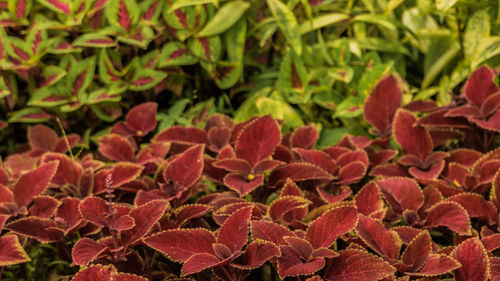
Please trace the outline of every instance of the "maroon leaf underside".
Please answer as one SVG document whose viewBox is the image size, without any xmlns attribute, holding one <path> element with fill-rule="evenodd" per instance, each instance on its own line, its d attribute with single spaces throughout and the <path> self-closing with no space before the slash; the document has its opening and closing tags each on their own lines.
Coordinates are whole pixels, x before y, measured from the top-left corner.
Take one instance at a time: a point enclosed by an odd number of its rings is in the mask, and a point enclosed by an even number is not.
<svg viewBox="0 0 500 281">
<path fill-rule="evenodd" d="M 490 270 L 489 265 L 489 258 L 486 250 L 478 238 L 472 238 L 463 242 L 452 251 L 451 257 L 457 260 L 463 266 L 454 271 L 455 281 L 486 281 L 488 278 Z"/>
</svg>

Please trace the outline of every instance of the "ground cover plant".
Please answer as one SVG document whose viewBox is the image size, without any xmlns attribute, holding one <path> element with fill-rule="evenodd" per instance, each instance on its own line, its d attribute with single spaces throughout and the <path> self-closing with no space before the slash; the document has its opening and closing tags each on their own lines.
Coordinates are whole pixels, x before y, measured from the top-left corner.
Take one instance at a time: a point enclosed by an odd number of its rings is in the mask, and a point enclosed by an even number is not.
<svg viewBox="0 0 500 281">
<path fill-rule="evenodd" d="M 500 149 L 498 145 L 500 95 L 495 72 L 487 66 L 481 66 L 470 75 L 457 102 L 443 107 L 430 100 L 404 103 L 401 81 L 392 75 L 384 76 L 373 89 L 363 106 L 363 117 L 370 127 L 371 137 L 345 135 L 339 143 L 318 150 L 319 131 L 313 124 L 282 133 L 282 122 L 269 115 L 255 116 L 238 124 L 223 113 L 205 117 L 201 126 L 172 126 L 161 130 L 157 129 L 157 103 L 147 102 L 133 107 L 122 121 L 116 122 L 106 133 L 94 136 L 97 151 L 81 151 L 77 145 L 84 138 L 71 134 L 59 136 L 57 131 L 41 124 L 30 126 L 27 133 L 28 143 L 6 158 L 0 170 L 0 216 L 1 220 L 0 259 L 3 280 L 232 280 L 462 280 L 475 281 L 500 279 L 499 187 L 500 183 Z"/>
</svg>

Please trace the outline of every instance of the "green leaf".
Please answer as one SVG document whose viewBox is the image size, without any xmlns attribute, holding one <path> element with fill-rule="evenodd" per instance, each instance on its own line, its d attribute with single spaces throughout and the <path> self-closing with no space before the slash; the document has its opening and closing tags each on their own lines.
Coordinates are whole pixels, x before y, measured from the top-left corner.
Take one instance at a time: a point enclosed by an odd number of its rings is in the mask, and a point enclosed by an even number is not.
<svg viewBox="0 0 500 281">
<path fill-rule="evenodd" d="M 172 2 L 174 2 L 170 8 L 168 9 L 167 13 L 171 13 L 175 10 L 183 7 L 194 6 L 212 3 L 213 4 L 216 6 L 218 6 L 218 1 L 216 0 L 179 0 L 175 1 Z"/>
<path fill-rule="evenodd" d="M 393 61 L 384 64 L 376 65 L 371 69 L 363 73 L 363 74 L 358 84 L 358 95 L 364 98 L 368 97 L 370 93 L 375 86 L 381 78 L 385 75 L 389 74 L 393 66 Z"/>
<path fill-rule="evenodd" d="M 299 26 L 299 28 L 300 34 L 304 34 L 324 27 L 344 21 L 350 18 L 349 17 L 349 16 L 345 14 L 339 13 L 332 13 L 320 16 L 319 16 L 312 19 L 312 21 L 306 21 Z"/>
<path fill-rule="evenodd" d="M 425 71 L 424 79 L 422 80 L 421 87 L 422 89 L 426 89 L 430 85 L 443 69 L 450 65 L 449 64 L 460 52 L 460 44 L 454 41 L 451 45 L 448 45 L 446 49 L 440 48 L 436 45 L 432 45 L 427 54 L 425 60 L 429 66 Z M 444 53 L 437 55 L 435 53 L 441 50 L 445 50 Z"/>
<path fill-rule="evenodd" d="M 112 95 L 108 89 L 99 89 L 97 90 L 92 92 L 88 95 L 87 104 L 95 104 L 103 102 L 118 102 L 122 99 L 120 95 Z"/>
<path fill-rule="evenodd" d="M 243 66 L 241 62 L 230 62 L 222 61 L 218 62 L 214 70 L 211 74 L 217 86 L 222 89 L 227 89 L 231 87 L 238 82 L 240 78 L 243 71 Z"/>
<path fill-rule="evenodd" d="M 245 18 L 241 18 L 224 34 L 223 38 L 227 55 L 228 60 L 234 62 L 243 62 L 243 60 L 245 49 L 245 42 L 247 30 L 247 23 Z"/>
<path fill-rule="evenodd" d="M 71 8 L 70 1 L 66 0 L 36 0 L 40 3 L 50 9 L 59 13 L 62 13 L 67 15 L 71 15 Z"/>
<path fill-rule="evenodd" d="M 165 44 L 162 49 L 160 54 L 159 63 L 159 67 L 164 67 L 184 65 L 192 65 L 197 63 L 198 59 L 194 56 L 192 54 L 189 48 L 180 42 L 176 41 L 172 41 Z"/>
<path fill-rule="evenodd" d="M 12 114 L 8 121 L 10 123 L 40 123 L 48 121 L 51 117 L 51 116 L 39 108 L 26 107 L 17 111 Z"/>
<path fill-rule="evenodd" d="M 217 62 L 220 58 L 222 50 L 222 45 L 221 41 L 220 36 L 215 36 L 211 37 L 195 38 L 193 37 L 188 40 L 188 44 L 189 48 L 193 54 L 201 60 L 208 63 L 212 63 Z"/>
<path fill-rule="evenodd" d="M 101 81 L 107 84 L 111 84 L 121 79 L 122 73 L 115 68 L 108 55 L 108 51 L 106 49 L 102 49 L 100 53 L 99 60 L 99 77 Z"/>
<path fill-rule="evenodd" d="M 302 43 L 301 36 L 297 20 L 293 12 L 284 3 L 279 0 L 265 0 L 272 13 L 277 22 L 279 28 L 286 38 L 288 43 L 293 50 L 300 56 L 302 53 Z"/>
<path fill-rule="evenodd" d="M 142 91 L 150 89 L 167 77 L 167 74 L 164 72 L 151 69 L 137 69 L 133 78 L 129 89 L 133 91 Z"/>
<path fill-rule="evenodd" d="M 474 65 L 480 55 L 480 45 L 484 38 L 488 38 L 490 34 L 490 25 L 489 16 L 486 10 L 481 10 L 474 13 L 470 18 L 467 23 L 464 35 L 463 42 L 464 53 L 467 61 L 470 66 Z"/>
<path fill-rule="evenodd" d="M 337 107 L 335 111 L 334 118 L 352 118 L 360 116 L 362 113 L 363 103 L 363 99 L 359 97 L 355 96 L 349 96 L 340 103 Z"/>
<path fill-rule="evenodd" d="M 30 106 L 43 107 L 50 107 L 59 106 L 65 104 L 69 102 L 69 100 L 57 93 L 57 89 L 53 87 L 37 89 L 30 99 L 27 104 Z"/>
<path fill-rule="evenodd" d="M 441 11 L 444 12 L 448 11 L 451 8 L 456 4 L 458 0 L 436 0 L 436 8 Z"/>
<path fill-rule="evenodd" d="M 277 100 L 267 97 L 261 97 L 256 100 L 256 106 L 258 110 L 260 115 L 265 115 L 269 114 L 278 119 L 283 120 L 285 124 L 291 128 L 295 128 L 305 125 L 302 119 L 295 109 L 285 102 Z"/>
<path fill-rule="evenodd" d="M 317 149 L 322 149 L 332 145 L 336 144 L 341 141 L 342 138 L 348 133 L 349 133 L 349 129 L 345 127 L 338 127 L 340 128 L 326 129 L 322 130 L 321 132 L 318 140 L 316 146 Z"/>
<path fill-rule="evenodd" d="M 381 38 L 373 37 L 368 37 L 361 40 L 355 40 L 355 41 L 359 46 L 361 48 L 372 50 L 387 52 L 391 52 L 404 54 L 409 56 L 410 54 L 406 47 L 405 47 L 401 44 L 397 42 L 389 41 Z"/>
<path fill-rule="evenodd" d="M 140 14 L 140 10 L 138 5 L 135 0 L 111 0 L 106 4 L 105 11 L 108 22 L 115 26 L 121 28 L 128 33 L 132 28 L 138 22 Z"/>
<path fill-rule="evenodd" d="M 201 37 L 208 37 L 216 35 L 222 33 L 228 29 L 240 19 L 246 10 L 250 7 L 249 3 L 238 0 L 230 2 L 219 9 L 215 15 L 204 27 L 196 36 Z"/>
<path fill-rule="evenodd" d="M 79 96 L 80 94 L 85 92 L 92 82 L 94 78 L 96 64 L 96 60 L 95 56 L 92 56 L 80 61 L 76 61 L 76 59 L 72 59 L 70 71 L 68 73 L 66 81 L 66 88 L 71 90 L 75 96 Z"/>
<path fill-rule="evenodd" d="M 44 81 L 43 81 L 37 85 L 40 87 L 48 87 L 55 84 L 57 82 L 67 75 L 67 73 L 63 68 L 53 65 L 49 65 L 43 68 L 43 73 Z"/>
<path fill-rule="evenodd" d="M 358 15 L 353 18 L 353 21 L 357 21 L 362 22 L 374 24 L 387 29 L 395 31 L 397 28 L 394 23 L 385 16 L 384 15 L 374 14 L 360 14 L 362 15 Z"/>
<path fill-rule="evenodd" d="M 88 47 L 103 48 L 112 47 L 116 46 L 116 42 L 112 39 L 105 35 L 97 33 L 86 33 L 79 37 L 73 41 L 73 45 L 75 46 L 82 47 Z"/>
</svg>

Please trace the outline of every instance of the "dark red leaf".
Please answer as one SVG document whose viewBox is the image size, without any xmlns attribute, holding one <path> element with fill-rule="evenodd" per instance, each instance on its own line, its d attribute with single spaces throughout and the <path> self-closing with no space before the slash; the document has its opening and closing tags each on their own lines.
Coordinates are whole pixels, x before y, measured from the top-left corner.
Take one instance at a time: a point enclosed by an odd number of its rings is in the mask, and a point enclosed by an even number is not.
<svg viewBox="0 0 500 281">
<path fill-rule="evenodd" d="M 174 210 L 175 215 L 176 219 L 176 226 L 178 227 L 192 219 L 204 216 L 206 214 L 210 211 L 211 211 L 212 207 L 208 205 L 200 204 L 191 204 L 187 205 L 183 205 L 180 207 Z"/>
<path fill-rule="evenodd" d="M 17 235 L 13 235 L 9 234 L 10 235 L 5 235 L 0 238 L 0 266 L 5 266 L 17 264 L 27 262 L 31 260 L 27 253 L 24 251 L 23 247 L 19 242 Z"/>
<path fill-rule="evenodd" d="M 54 198 L 49 196 L 38 196 L 34 198 L 33 199 L 33 205 L 29 208 L 29 212 L 30 216 L 36 216 L 42 218 L 49 218 L 53 215 L 54 215 L 61 202 Z"/>
<path fill-rule="evenodd" d="M 130 245 L 136 242 L 149 232 L 152 227 L 157 223 L 164 213 L 168 205 L 167 201 L 159 200 L 155 200 L 135 208 L 131 210 L 129 214 L 133 219 L 135 225 L 132 229 L 123 231 L 121 233 L 123 245 Z"/>
<path fill-rule="evenodd" d="M 89 267 L 83 269 L 75 275 L 75 277 L 71 280 L 74 281 L 90 281 L 99 280 L 108 281 L 112 280 L 112 276 L 116 271 L 116 270 L 112 265 L 104 266 L 99 264 L 97 265 L 93 265 Z"/>
<path fill-rule="evenodd" d="M 472 238 L 463 242 L 452 251 L 451 257 L 458 261 L 463 266 L 454 271 L 455 281 L 484 281 L 488 280 L 490 271 L 489 264 L 489 260 L 487 252 L 478 238 Z"/>
<path fill-rule="evenodd" d="M 297 163 L 291 163 L 280 167 L 274 170 L 271 174 L 269 178 L 269 185 L 276 186 L 282 184 L 288 178 L 296 182 L 304 181 L 309 180 L 332 180 L 333 176 L 326 171 L 312 164 L 307 163 L 303 162 Z"/>
<path fill-rule="evenodd" d="M 58 167 L 58 162 L 53 162 L 45 163 L 37 168 L 20 176 L 17 180 L 13 185 L 12 189 L 15 203 L 20 207 L 26 207 L 31 201 L 33 197 L 38 195 L 45 191 L 48 185 L 48 184 L 55 174 Z"/>
<path fill-rule="evenodd" d="M 61 185 L 70 184 L 74 186 L 77 186 L 83 172 L 83 168 L 80 163 L 74 160 L 65 154 L 48 152 L 48 153 L 43 154 L 41 161 L 42 163 L 46 163 L 54 161 L 59 161 L 59 165 L 55 174 L 51 181 L 53 183 L 57 185 Z"/>
<path fill-rule="evenodd" d="M 302 159 L 303 160 L 309 163 L 315 164 L 316 165 L 328 172 L 332 174 L 334 173 L 337 167 L 336 163 L 333 160 L 328 154 L 322 151 L 310 150 L 299 148 L 297 148 L 293 150 L 293 151 L 299 154 Z"/>
<path fill-rule="evenodd" d="M 39 241 L 43 243 L 48 243 L 60 241 L 63 237 L 63 233 L 61 230 L 57 229 L 57 225 L 55 221 L 48 219 L 44 219 L 36 217 L 25 217 L 12 222 L 6 225 L 6 228 L 11 230 L 16 233 L 19 234 L 34 238 Z"/>
<path fill-rule="evenodd" d="M 278 123 L 271 116 L 267 115 L 259 118 L 251 122 L 242 130 L 237 139 L 235 144 L 236 156 L 249 162 L 254 166 L 261 161 L 272 155 L 276 146 L 281 143 L 281 132 Z"/>
<path fill-rule="evenodd" d="M 93 261 L 102 253 L 108 248 L 101 244 L 100 244 L 89 238 L 80 238 L 74 246 L 72 250 L 72 258 L 74 263 L 81 266 L 84 266 Z"/>
<path fill-rule="evenodd" d="M 359 219 L 358 223 L 356 227 L 356 231 L 361 239 L 371 248 L 376 252 L 382 255 L 392 259 L 398 259 L 402 242 L 397 233 L 391 230 L 387 230 L 382 222 L 372 218 L 363 215 L 359 215 Z"/>
<path fill-rule="evenodd" d="M 376 183 L 380 188 L 384 196 L 388 201 L 396 212 L 401 212 L 405 210 L 409 210 L 418 211 L 424 202 L 424 196 L 421 190 L 416 181 L 409 178 L 399 177 L 394 177 L 376 181 Z"/>
<path fill-rule="evenodd" d="M 454 259 L 446 255 L 442 254 L 430 254 L 424 266 L 417 272 L 411 272 L 413 273 L 408 272 L 405 274 L 415 276 L 424 276 L 426 277 L 442 275 L 448 273 L 450 273 L 462 265 Z"/>
<path fill-rule="evenodd" d="M 170 259 L 177 262 L 184 262 L 193 255 L 200 253 L 204 253 L 212 255 L 214 254 L 212 244 L 216 242 L 213 234 L 207 230 L 201 229 L 177 229 L 173 230 L 169 230 L 158 233 L 148 237 L 144 238 L 144 243 L 165 255 Z"/>
<path fill-rule="evenodd" d="M 134 156 L 134 148 L 127 139 L 119 135 L 113 134 L 110 134 L 99 137 L 99 150 L 103 155 L 112 160 L 119 161 L 132 161 Z"/>
<path fill-rule="evenodd" d="M 471 235 L 471 226 L 470 222 L 469 217 L 465 209 L 459 204 L 455 202 L 440 202 L 429 209 L 427 217 L 427 227 L 432 228 L 440 226 L 444 226 L 455 232 L 460 235 Z"/>
<path fill-rule="evenodd" d="M 398 85 L 397 80 L 391 75 L 380 80 L 375 88 L 365 102 L 364 107 L 363 114 L 366 121 L 377 129 L 377 134 L 380 136 L 389 136 L 393 119 L 396 111 L 402 104 L 402 92 Z"/>
<path fill-rule="evenodd" d="M 220 228 L 218 232 L 217 238 L 217 242 L 228 246 L 231 250 L 233 252 L 241 250 L 247 242 L 248 232 L 248 224 L 250 220 L 252 213 L 252 207 L 247 207 L 239 210 L 233 213 L 224 223 Z"/>
<path fill-rule="evenodd" d="M 485 200 L 482 196 L 476 193 L 461 193 L 448 198 L 446 201 L 452 201 L 457 203 L 464 207 L 470 217 L 479 219 L 487 221 L 489 225 L 494 225 L 497 221 L 497 216 L 498 212 L 496 207 L 490 202 Z"/>
<path fill-rule="evenodd" d="M 354 199 L 359 213 L 368 216 L 374 212 L 381 210 L 384 206 L 384 202 L 381 198 L 381 194 L 377 184 L 374 182 L 370 182 L 363 187 L 355 196 Z"/>
<path fill-rule="evenodd" d="M 354 249 L 349 249 L 340 252 L 340 255 L 329 261 L 327 269 L 324 275 L 324 279 L 332 281 L 376 281 L 389 276 L 395 273 L 396 269 L 388 263 L 378 257 L 363 251 Z"/>
<path fill-rule="evenodd" d="M 265 262 L 273 257 L 282 255 L 279 249 L 274 243 L 264 241 L 252 241 L 246 248 L 242 255 L 232 262 L 231 266 L 238 268 L 245 269 L 254 269 L 262 266 Z"/>
<path fill-rule="evenodd" d="M 216 266 L 222 262 L 215 256 L 211 254 L 205 253 L 197 253 L 188 258 L 184 263 L 181 272 L 183 276 L 192 274 L 197 273 L 203 270 Z"/>
<path fill-rule="evenodd" d="M 131 130 L 135 135 L 139 136 L 143 136 L 155 129 L 157 123 L 156 119 L 156 115 L 158 104 L 154 102 L 147 102 L 134 107 L 127 113 L 126 120 L 126 124 L 129 130 Z"/>
<path fill-rule="evenodd" d="M 183 187 L 189 187 L 195 184 L 199 179 L 203 170 L 203 159 L 204 145 L 203 144 L 199 145 L 196 145 L 190 148 L 169 162 L 163 173 L 165 180 L 173 183 Z"/>
<path fill-rule="evenodd" d="M 28 127 L 28 140 L 32 149 L 36 150 L 49 151 L 54 151 L 57 142 L 59 138 L 55 131 L 48 127 L 41 124 L 33 126 Z"/>
<path fill-rule="evenodd" d="M 323 258 L 309 258 L 309 254 L 306 260 L 296 249 L 297 245 L 293 246 L 281 246 L 280 249 L 282 254 L 278 261 L 278 273 L 280 278 L 283 279 L 288 276 L 292 276 L 307 275 L 312 274 L 324 267 L 325 262 Z M 300 240 L 298 237 L 294 240 Z M 311 251 L 312 253 L 312 246 Z"/>
<path fill-rule="evenodd" d="M 262 174 L 255 175 L 251 174 L 245 178 L 240 174 L 234 173 L 230 173 L 225 176 L 223 180 L 224 184 L 232 190 L 236 191 L 241 197 L 251 192 L 263 183 L 264 179 L 264 175 Z"/>
<path fill-rule="evenodd" d="M 194 127 L 188 127 L 174 126 L 163 131 L 157 134 L 153 139 L 155 141 L 162 141 L 175 142 L 183 144 L 190 144 L 188 145 L 197 144 L 207 144 L 208 142 L 206 132 L 198 128 Z"/>
<path fill-rule="evenodd" d="M 465 97 L 469 102 L 479 107 L 481 107 L 485 99 L 490 95 L 500 90 L 494 82 L 495 74 L 488 66 L 484 65 L 474 71 L 469 77 L 464 87 L 464 91 Z"/>
<path fill-rule="evenodd" d="M 299 209 L 307 208 L 308 205 L 312 203 L 312 202 L 301 196 L 294 196 L 288 195 L 290 196 L 281 196 L 270 204 L 268 209 L 268 213 L 272 220 L 277 222 L 281 220 L 284 215 L 292 211 Z"/>
<path fill-rule="evenodd" d="M 432 139 L 428 131 L 417 123 L 418 119 L 410 112 L 404 109 L 399 109 L 396 113 L 394 120 L 393 131 L 394 129 L 394 138 L 398 144 L 402 147 L 405 152 L 416 156 L 423 161 L 424 161 L 426 157 L 433 149 Z"/>
<path fill-rule="evenodd" d="M 358 217 L 356 208 L 352 206 L 345 206 L 336 208 L 327 212 L 310 224 L 306 232 L 305 237 L 312 245 L 314 249 L 321 248 L 329 248 L 339 236 L 344 234 L 354 229 L 358 221 Z"/>
<path fill-rule="evenodd" d="M 316 127 L 312 125 L 308 125 L 310 126 L 305 126 L 297 128 L 292 134 L 290 140 L 290 145 L 291 147 L 307 149 L 313 149 L 317 139 L 318 139 L 319 135 L 318 131 Z"/>
<path fill-rule="evenodd" d="M 252 220 L 251 223 L 251 236 L 254 241 L 258 239 L 272 242 L 277 245 L 287 245 L 283 237 L 288 236 L 294 236 L 293 232 L 287 228 L 281 225 L 271 222 L 260 220 Z"/>
<path fill-rule="evenodd" d="M 432 240 L 428 232 L 429 231 L 422 231 L 409 243 L 407 247 L 403 252 L 401 256 L 401 261 L 406 265 L 410 265 L 411 267 L 410 271 L 415 271 L 419 269 L 426 263 L 427 259 L 430 254 L 432 250 Z"/>
</svg>

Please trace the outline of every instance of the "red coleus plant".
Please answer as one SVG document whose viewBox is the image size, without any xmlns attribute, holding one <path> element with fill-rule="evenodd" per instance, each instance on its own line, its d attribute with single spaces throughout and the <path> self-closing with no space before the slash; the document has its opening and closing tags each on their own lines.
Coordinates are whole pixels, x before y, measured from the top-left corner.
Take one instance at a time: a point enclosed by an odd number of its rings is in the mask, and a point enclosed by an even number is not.
<svg viewBox="0 0 500 281">
<path fill-rule="evenodd" d="M 53 140 L 49 146 L 37 132 L 49 132 L 48 127 L 31 126 L 30 142 L 38 144 L 27 147 L 29 152 L 10 156 L 0 171 L 0 222 L 4 233 L 0 233 L 0 265 L 5 266 L 26 262 L 30 259 L 21 246 L 37 242 L 57 244 L 60 259 L 83 267 L 72 280 L 260 280 L 264 274 L 281 279 L 358 281 L 421 280 L 497 280 L 500 275 L 500 261 L 496 256 L 500 243 L 498 214 L 500 191 L 500 150 L 496 149 L 485 154 L 468 148 L 447 149 L 448 137 L 436 134 L 425 118 L 440 110 L 429 104 L 413 103 L 402 108 L 396 79 L 390 76 L 380 82 L 365 105 L 366 115 L 378 138 L 344 136 L 340 143 L 319 150 L 313 149 L 319 134 L 315 126 L 304 126 L 282 137 L 280 122 L 269 116 L 256 117 L 236 125 L 229 117 L 218 114 L 207 119 L 204 128 L 174 126 L 147 138 L 156 126 L 156 103 L 146 103 L 133 108 L 124 121 L 97 139 L 98 152 L 70 157 L 54 147 Z M 379 101 L 395 97 L 386 112 L 376 112 Z M 389 162 L 396 156 L 398 145 L 402 150 L 402 155 Z"/>
</svg>

